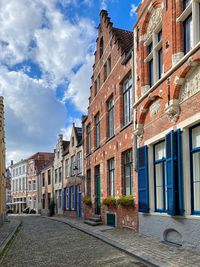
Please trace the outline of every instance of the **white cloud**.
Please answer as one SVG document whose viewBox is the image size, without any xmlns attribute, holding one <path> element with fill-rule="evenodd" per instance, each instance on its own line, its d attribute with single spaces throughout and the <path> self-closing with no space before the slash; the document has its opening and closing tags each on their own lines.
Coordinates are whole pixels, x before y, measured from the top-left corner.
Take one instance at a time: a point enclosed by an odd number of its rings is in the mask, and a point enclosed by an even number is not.
<svg viewBox="0 0 200 267">
<path fill-rule="evenodd" d="M 100 10 L 101 9 L 107 10 L 107 0 L 101 0 Z"/>
<path fill-rule="evenodd" d="M 71 78 L 70 83 L 66 92 L 63 100 L 65 101 L 70 99 L 79 111 L 85 112 L 87 111 L 88 103 L 89 90 L 91 82 L 92 68 L 92 67 L 94 60 L 93 56 L 88 56 L 86 57 L 86 61 L 78 71 Z"/>
<path fill-rule="evenodd" d="M 53 149 L 52 144 L 54 145 L 57 135 L 66 124 L 66 110 L 63 103 L 56 100 L 55 91 L 58 85 L 66 83 L 65 101 L 72 101 L 78 110 L 83 111 L 87 109 L 91 74 L 93 61 L 93 47 L 96 37 L 96 31 L 94 23 L 90 20 L 85 18 L 72 18 L 64 16 L 56 6 L 58 2 L 66 8 L 70 5 L 77 5 L 78 0 L 8 0 L 0 0 L 0 23 L 1 27 L 0 34 L 0 95 L 3 95 L 5 99 L 5 112 L 7 156 L 9 160 L 13 158 L 19 160 L 38 150 L 46 150 Z M 39 79 L 29 77 L 31 71 L 29 66 L 23 66 L 24 61 L 32 62 L 39 66 L 43 76 Z M 17 63 L 22 63 L 22 68 L 18 71 L 9 71 L 8 66 L 10 68 Z M 87 5 L 91 4 L 93 0 L 84 0 L 80 3 Z M 77 66 L 81 66 L 78 70 Z"/>
<path fill-rule="evenodd" d="M 131 5 L 130 16 L 132 16 L 137 15 L 136 11 L 137 7 L 135 4 L 133 4 Z"/>
</svg>

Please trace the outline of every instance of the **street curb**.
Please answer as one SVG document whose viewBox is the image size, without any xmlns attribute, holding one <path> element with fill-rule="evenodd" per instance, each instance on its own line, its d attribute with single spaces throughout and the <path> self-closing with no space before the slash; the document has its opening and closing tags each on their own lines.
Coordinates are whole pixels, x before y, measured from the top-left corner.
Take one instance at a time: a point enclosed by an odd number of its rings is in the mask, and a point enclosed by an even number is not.
<svg viewBox="0 0 200 267">
<path fill-rule="evenodd" d="M 13 230 L 3 242 L 3 243 L 0 247 L 0 255 L 3 253 L 6 247 L 12 239 L 19 228 L 21 224 L 21 221 L 18 221 L 18 222 L 14 229 Z"/>
<path fill-rule="evenodd" d="M 170 267 L 162 262 L 159 262 L 144 255 L 140 255 L 140 253 L 133 253 L 130 248 L 130 250 L 126 248 L 125 247 L 125 246 L 118 243 L 106 237 L 101 235 L 87 230 L 82 227 L 79 226 L 68 221 L 63 221 L 58 219 L 54 217 L 53 218 L 45 216 L 41 216 L 41 217 L 49 219 L 53 221 L 55 221 L 63 223 L 68 225 L 71 227 L 81 231 L 102 241 L 110 245 L 131 256 L 138 258 L 138 259 L 143 261 L 143 263 L 145 263 L 155 267 Z"/>
</svg>

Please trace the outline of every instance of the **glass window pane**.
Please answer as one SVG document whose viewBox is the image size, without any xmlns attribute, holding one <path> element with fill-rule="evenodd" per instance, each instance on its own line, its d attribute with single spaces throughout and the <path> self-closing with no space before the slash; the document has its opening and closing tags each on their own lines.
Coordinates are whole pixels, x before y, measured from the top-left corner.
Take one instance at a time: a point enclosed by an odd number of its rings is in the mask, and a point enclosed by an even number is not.
<svg viewBox="0 0 200 267">
<path fill-rule="evenodd" d="M 196 211 L 200 211 L 200 182 L 197 182 L 193 184 L 194 198 L 194 210 Z"/>
<path fill-rule="evenodd" d="M 163 187 L 163 174 L 162 163 L 158 164 L 156 164 L 156 186 L 160 186 Z"/>
<path fill-rule="evenodd" d="M 161 159 L 166 157 L 165 145 L 165 141 L 164 141 L 156 145 L 155 146 L 155 160 L 161 160 Z"/>
<path fill-rule="evenodd" d="M 192 15 L 190 15 L 184 22 L 184 49 L 185 53 L 189 52 L 191 49 L 193 45 L 193 37 L 192 39 L 193 35 L 192 28 L 193 28 L 192 23 Z"/>
<path fill-rule="evenodd" d="M 200 152 L 198 153 L 194 153 L 193 156 L 193 179 L 194 183 L 196 181 L 200 181 Z"/>
<path fill-rule="evenodd" d="M 163 187 L 156 187 L 156 208 L 159 209 L 163 210 L 164 205 L 163 192 Z"/>
<path fill-rule="evenodd" d="M 200 147 L 200 126 L 193 128 L 192 131 L 192 148 L 195 148 Z"/>
</svg>

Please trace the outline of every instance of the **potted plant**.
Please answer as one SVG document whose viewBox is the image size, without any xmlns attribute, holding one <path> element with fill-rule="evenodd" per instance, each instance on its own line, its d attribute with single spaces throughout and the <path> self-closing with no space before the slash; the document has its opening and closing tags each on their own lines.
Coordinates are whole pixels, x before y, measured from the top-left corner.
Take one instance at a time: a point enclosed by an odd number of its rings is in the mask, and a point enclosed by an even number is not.
<svg viewBox="0 0 200 267">
<path fill-rule="evenodd" d="M 117 201 L 117 204 L 123 207 L 134 207 L 134 197 L 131 195 L 125 195 L 121 196 Z"/>
<path fill-rule="evenodd" d="M 49 205 L 49 216 L 53 216 L 55 213 L 55 204 L 53 199 L 52 199 Z"/>
<path fill-rule="evenodd" d="M 91 197 L 87 196 L 84 196 L 83 201 L 83 203 L 87 206 L 91 207 L 92 206 L 92 202 Z"/>
<path fill-rule="evenodd" d="M 117 203 L 116 199 L 114 197 L 110 196 L 106 197 L 103 201 L 103 204 L 108 207 L 116 207 Z"/>
</svg>

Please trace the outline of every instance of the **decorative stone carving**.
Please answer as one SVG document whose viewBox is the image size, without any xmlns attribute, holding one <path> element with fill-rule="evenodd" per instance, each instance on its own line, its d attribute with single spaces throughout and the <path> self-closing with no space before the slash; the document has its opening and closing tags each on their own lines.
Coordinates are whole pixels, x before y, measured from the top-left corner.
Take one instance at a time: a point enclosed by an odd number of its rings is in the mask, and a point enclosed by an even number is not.
<svg viewBox="0 0 200 267">
<path fill-rule="evenodd" d="M 162 8 L 156 8 L 158 9 L 154 9 L 151 15 L 150 21 L 149 21 L 146 33 L 146 39 L 148 39 L 154 31 L 157 26 L 161 23 L 162 15 Z"/>
<path fill-rule="evenodd" d="M 152 104 L 149 109 L 150 111 L 150 116 L 152 116 L 156 114 L 159 110 L 160 108 L 160 104 L 161 100 L 159 99 L 153 103 Z"/>
<path fill-rule="evenodd" d="M 185 78 L 181 78 L 177 76 L 176 76 L 174 80 L 174 84 L 177 85 L 183 85 L 183 84 L 185 80 Z"/>
<path fill-rule="evenodd" d="M 194 95 L 200 91 L 200 65 L 192 71 L 186 78 L 184 83 L 181 88 L 179 96 L 179 101 L 182 102 Z"/>
<path fill-rule="evenodd" d="M 152 101 L 155 100 L 155 95 L 154 97 L 153 93 L 150 93 L 148 96 L 148 100 Z"/>
<path fill-rule="evenodd" d="M 192 57 L 190 57 L 187 62 L 188 66 L 192 67 L 196 67 L 198 64 L 198 62 L 194 61 Z"/>
<path fill-rule="evenodd" d="M 148 85 L 144 85 L 146 86 L 142 86 L 141 91 L 141 95 L 143 96 L 150 88 L 150 86 Z"/>
<path fill-rule="evenodd" d="M 176 123 L 179 117 L 180 113 L 180 109 L 179 100 L 173 99 L 174 100 L 170 100 L 170 102 L 168 106 L 166 108 L 165 112 L 168 116 L 170 120 L 173 124 L 177 124 Z"/>
<path fill-rule="evenodd" d="M 143 107 L 141 107 L 140 112 L 144 114 L 147 112 L 147 111 L 148 110 Z"/>
<path fill-rule="evenodd" d="M 139 138 L 139 140 L 142 140 L 143 138 L 144 132 L 144 128 L 143 124 L 138 124 L 136 129 L 134 130 L 133 134 Z"/>
</svg>

